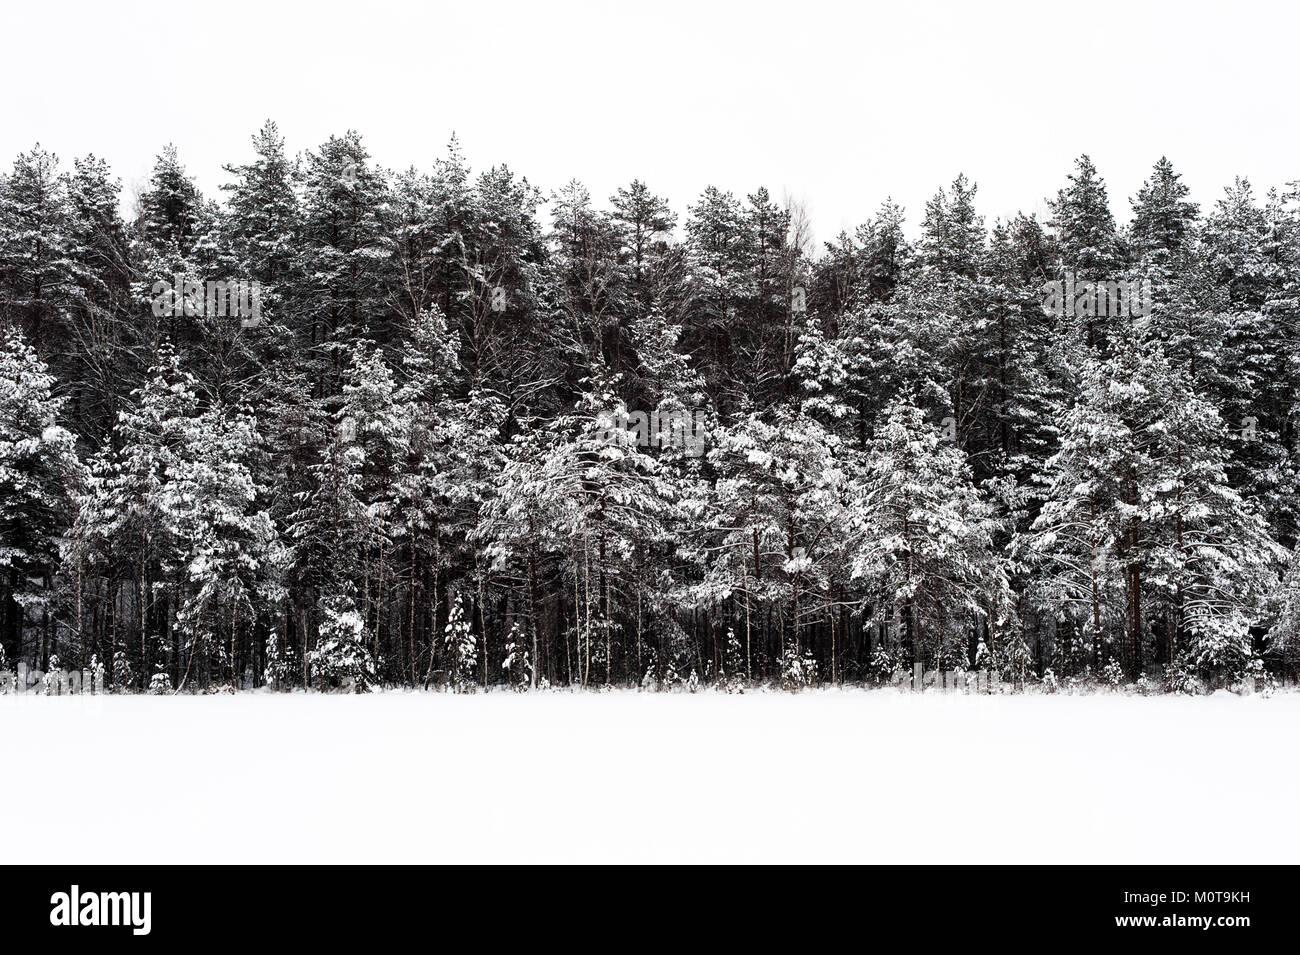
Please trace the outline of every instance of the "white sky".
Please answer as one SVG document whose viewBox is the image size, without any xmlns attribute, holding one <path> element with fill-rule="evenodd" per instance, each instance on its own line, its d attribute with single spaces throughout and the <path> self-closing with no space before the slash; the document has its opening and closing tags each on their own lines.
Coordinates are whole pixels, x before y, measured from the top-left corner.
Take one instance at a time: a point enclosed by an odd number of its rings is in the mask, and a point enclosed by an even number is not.
<svg viewBox="0 0 1300 955">
<path fill-rule="evenodd" d="M 1160 154 L 1167 154 L 1204 207 L 1238 174 L 1249 176 L 1259 191 L 1300 177 L 1295 111 L 1300 4 L 1233 2 L 947 3 L 709 2 L 387 2 L 60 3 L 47 0 L 0 9 L 0 166 L 38 141 L 65 161 L 91 151 L 106 158 L 129 191 L 146 178 L 159 147 L 171 140 L 206 194 L 216 194 L 223 163 L 248 159 L 249 138 L 267 117 L 277 120 L 292 152 L 317 146 L 331 133 L 358 128 L 376 161 L 389 167 L 430 166 L 454 130 L 475 169 L 503 161 L 548 192 L 576 176 L 600 199 L 639 176 L 681 213 L 708 183 L 745 195 L 761 185 L 807 202 L 819 241 L 865 220 L 889 194 L 905 206 L 913 233 L 925 199 L 962 170 L 979 184 L 979 208 L 986 218 L 1039 210 L 1063 183 L 1074 157 L 1087 150 L 1107 180 L 1117 218 Z"/>
</svg>

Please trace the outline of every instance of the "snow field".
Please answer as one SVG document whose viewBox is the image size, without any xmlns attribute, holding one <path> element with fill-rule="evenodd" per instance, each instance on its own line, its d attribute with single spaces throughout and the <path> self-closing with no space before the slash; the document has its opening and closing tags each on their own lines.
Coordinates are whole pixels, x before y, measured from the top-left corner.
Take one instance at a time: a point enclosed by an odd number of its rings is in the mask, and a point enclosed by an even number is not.
<svg viewBox="0 0 1300 955">
<path fill-rule="evenodd" d="M 0 810 L 8 822 L 0 863 L 317 862 L 902 862 L 1229 863 L 1294 862 L 1300 855 L 1300 832 L 1270 817 L 1300 802 L 1295 740 L 1300 720 L 1300 693 L 1263 697 L 978 696 L 829 689 L 802 693 L 546 693 L 178 696 L 0 697 L 0 756 L 10 779 L 0 790 Z"/>
</svg>

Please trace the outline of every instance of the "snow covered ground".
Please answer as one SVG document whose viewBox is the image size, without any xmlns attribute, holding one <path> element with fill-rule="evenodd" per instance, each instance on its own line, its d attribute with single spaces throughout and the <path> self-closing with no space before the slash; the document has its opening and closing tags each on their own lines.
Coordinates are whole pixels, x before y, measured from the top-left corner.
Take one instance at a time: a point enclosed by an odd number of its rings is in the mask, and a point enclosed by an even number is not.
<svg viewBox="0 0 1300 955">
<path fill-rule="evenodd" d="M 693 861 L 1291 863 L 1300 857 L 1300 832 L 1287 815 L 1300 801 L 1300 693 L 1261 698 L 966 696 L 849 690 L 785 694 L 495 693 L 484 695 L 389 693 L 358 697 L 248 694 L 235 697 L 0 697 L 1 817 L 0 862 Z"/>
</svg>

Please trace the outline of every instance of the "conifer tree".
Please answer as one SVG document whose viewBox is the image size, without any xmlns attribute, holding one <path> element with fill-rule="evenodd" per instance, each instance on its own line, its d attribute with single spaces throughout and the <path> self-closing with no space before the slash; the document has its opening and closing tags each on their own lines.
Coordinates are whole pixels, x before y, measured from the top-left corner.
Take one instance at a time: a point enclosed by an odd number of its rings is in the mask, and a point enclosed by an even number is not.
<svg viewBox="0 0 1300 955">
<path fill-rule="evenodd" d="M 71 499 L 82 478 L 73 436 L 58 423 L 63 402 L 53 394 L 55 380 L 17 330 L 10 330 L 0 342 L 0 646 L 10 660 L 22 658 L 25 624 L 46 623 L 41 629 L 40 657 L 43 662 L 50 651 L 50 618 L 53 575 L 57 567 L 60 538 L 69 521 Z M 69 658 L 81 661 L 80 644 Z M 81 643 L 79 630 L 73 640 Z"/>
</svg>

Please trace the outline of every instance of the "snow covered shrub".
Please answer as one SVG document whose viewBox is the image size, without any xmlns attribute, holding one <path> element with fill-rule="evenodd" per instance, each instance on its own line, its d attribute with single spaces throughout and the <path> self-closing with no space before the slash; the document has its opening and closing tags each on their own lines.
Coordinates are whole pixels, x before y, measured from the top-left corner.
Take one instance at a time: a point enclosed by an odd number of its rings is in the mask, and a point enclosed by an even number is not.
<svg viewBox="0 0 1300 955">
<path fill-rule="evenodd" d="M 675 664 L 670 661 L 662 684 L 662 689 L 667 690 L 673 690 L 677 684 L 681 682 L 681 678 L 677 671 Z"/>
<path fill-rule="evenodd" d="M 364 645 L 364 623 L 350 596 L 346 594 L 336 594 L 325 599 L 322 608 L 322 618 L 316 647 L 308 655 L 313 678 L 333 687 L 351 687 L 359 693 L 375 682 L 375 668 L 370 653 Z"/>
<path fill-rule="evenodd" d="M 667 668 L 661 689 L 668 690 L 677 689 L 679 684 L 683 684 L 691 670 L 704 665 L 700 659 L 693 639 L 673 617 L 669 617 L 663 624 L 662 638 L 664 649 L 663 655 L 667 662 Z"/>
<path fill-rule="evenodd" d="M 512 626 L 507 638 L 505 649 L 506 653 L 502 666 L 512 687 L 518 690 L 527 689 L 532 678 L 532 667 L 529 657 L 525 636 L 517 621 Z"/>
<path fill-rule="evenodd" d="M 1247 692 L 1257 691 L 1266 696 L 1271 696 L 1278 688 L 1277 679 L 1266 670 L 1263 659 L 1257 655 L 1253 655 L 1246 667 L 1242 679 L 1242 684 Z"/>
<path fill-rule="evenodd" d="M 157 670 L 153 675 L 150 682 L 149 692 L 154 695 L 163 695 L 172 693 L 173 688 L 169 674 L 160 665 Z"/>
<path fill-rule="evenodd" d="M 452 603 L 447 623 L 444 629 L 444 642 L 450 661 L 449 666 L 451 685 L 456 692 L 473 692 L 476 686 L 474 675 L 474 666 L 477 654 L 476 649 L 476 640 L 463 610 L 462 601 L 458 599 Z"/>
<path fill-rule="evenodd" d="M 716 687 L 723 692 L 739 694 L 744 694 L 746 687 L 746 682 L 743 675 L 734 673 L 724 673 L 717 682 Z"/>
<path fill-rule="evenodd" d="M 1184 654 L 1172 665 L 1164 665 L 1165 686 L 1168 692 L 1175 692 L 1187 695 L 1199 695 L 1205 692 L 1206 688 L 1204 683 L 1197 674 L 1197 669 L 1188 656 Z"/>
<path fill-rule="evenodd" d="M 280 645 L 278 632 L 272 628 L 267 641 L 266 662 L 263 673 L 263 679 L 265 684 L 274 690 L 278 690 L 290 680 L 290 669 L 289 664 Z"/>
<path fill-rule="evenodd" d="M 119 649 L 114 652 L 112 669 L 113 687 L 115 691 L 124 691 L 131 688 L 134 680 L 134 674 L 129 660 L 124 650 Z"/>
<path fill-rule="evenodd" d="M 899 654 L 880 642 L 872 652 L 868 665 L 868 672 L 872 679 L 879 683 L 888 682 L 900 667 Z"/>
<path fill-rule="evenodd" d="M 1018 628 L 1009 637 L 1006 643 L 999 646 L 996 658 L 996 668 L 1004 680 L 1021 685 L 1027 680 L 1032 658 L 1030 649 L 1023 633 Z"/>
<path fill-rule="evenodd" d="M 727 641 L 724 659 L 726 664 L 720 673 L 716 674 L 714 682 L 718 689 L 731 693 L 744 692 L 746 664 L 744 651 L 733 629 L 728 628 Z"/>
<path fill-rule="evenodd" d="M 1125 682 L 1125 675 L 1122 667 L 1117 659 L 1112 658 L 1105 664 L 1100 672 L 1099 677 L 1103 684 L 1112 688 L 1117 688 Z"/>
<path fill-rule="evenodd" d="M 1164 686 L 1162 681 L 1158 678 L 1154 678 L 1149 676 L 1144 672 L 1140 674 L 1135 686 L 1142 695 L 1157 695 L 1164 692 Z"/>
<path fill-rule="evenodd" d="M 1215 684 L 1235 682 L 1243 675 L 1252 656 L 1249 621 L 1243 616 L 1234 614 L 1213 617 L 1208 614 L 1194 614 L 1188 620 L 1189 640 L 1176 664 L 1196 676 Z"/>
<path fill-rule="evenodd" d="M 692 669 L 686 681 L 686 688 L 691 693 L 696 693 L 700 685 L 699 678 L 695 669 Z"/>
<path fill-rule="evenodd" d="M 42 688 L 45 695 L 49 696 L 57 694 L 59 686 L 59 670 L 61 661 L 57 654 L 51 654 L 49 658 L 47 671 L 43 677 Z"/>
<path fill-rule="evenodd" d="M 1052 668 L 1056 673 L 1072 676 L 1079 676 L 1086 668 L 1086 649 L 1082 639 L 1075 633 L 1068 629 L 1060 634 L 1052 649 Z"/>
<path fill-rule="evenodd" d="M 1058 691 L 1060 686 L 1059 681 L 1053 670 L 1050 667 L 1045 670 L 1040 682 L 1045 693 L 1054 693 Z"/>
<path fill-rule="evenodd" d="M 733 628 L 729 627 L 727 631 L 724 655 L 724 665 L 727 670 L 739 672 L 744 668 L 744 652 L 739 640 Z"/>
<path fill-rule="evenodd" d="M 788 646 L 783 654 L 782 663 L 782 687 L 792 691 L 812 686 L 817 677 L 817 669 L 815 657 L 807 651 L 802 655 L 797 654 L 793 646 Z"/>
</svg>

